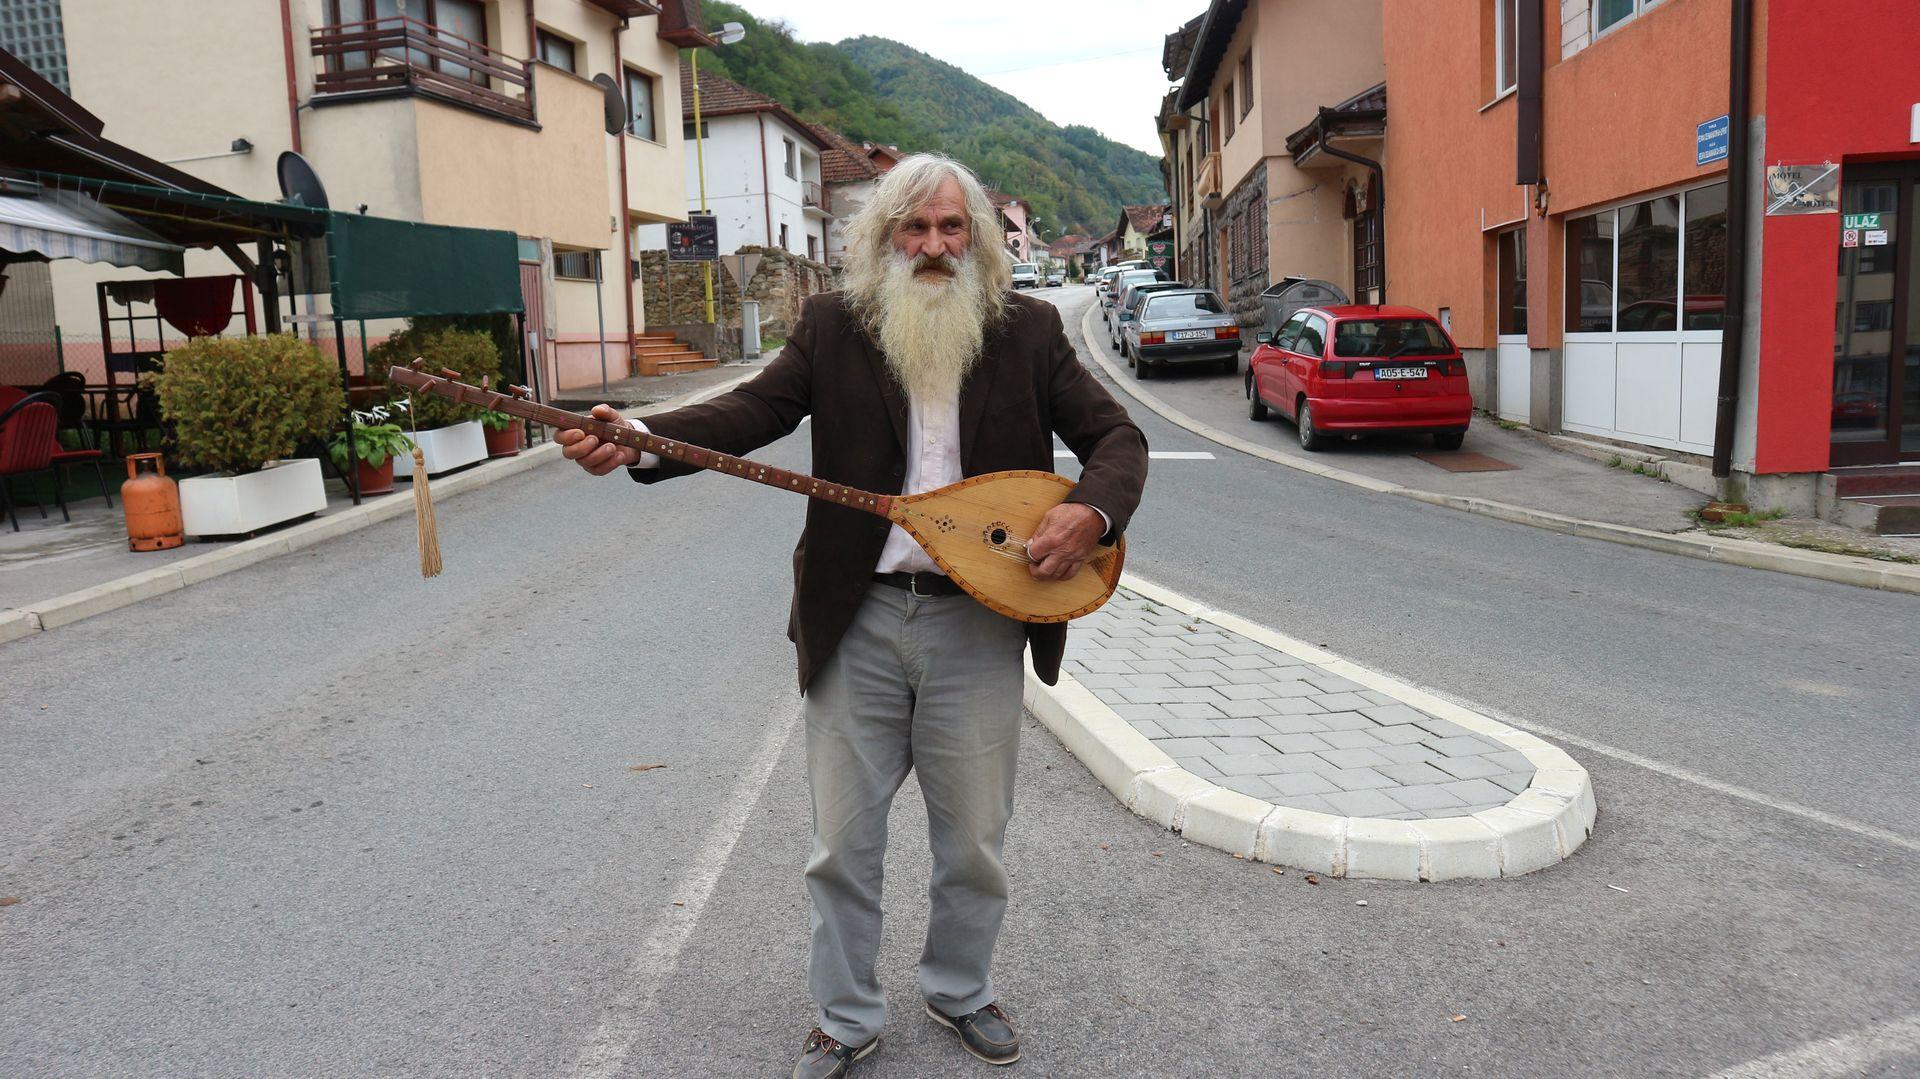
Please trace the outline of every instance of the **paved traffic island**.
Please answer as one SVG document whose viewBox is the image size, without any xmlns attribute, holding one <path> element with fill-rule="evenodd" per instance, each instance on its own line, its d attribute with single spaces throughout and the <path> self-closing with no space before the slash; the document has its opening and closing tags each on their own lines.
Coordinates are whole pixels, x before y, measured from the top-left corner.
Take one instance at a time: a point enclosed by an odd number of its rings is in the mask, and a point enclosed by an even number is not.
<svg viewBox="0 0 1920 1079">
<path fill-rule="evenodd" d="M 1596 811 L 1589 775 L 1570 756 L 1540 739 L 1291 638 L 1130 577 L 1104 608 L 1075 622 L 1059 686 L 1049 687 L 1029 678 L 1028 706 L 1130 810 L 1187 838 L 1247 858 L 1290 865 L 1334 876 L 1419 880 L 1519 875 L 1554 863 L 1575 851 L 1591 832 Z"/>
</svg>

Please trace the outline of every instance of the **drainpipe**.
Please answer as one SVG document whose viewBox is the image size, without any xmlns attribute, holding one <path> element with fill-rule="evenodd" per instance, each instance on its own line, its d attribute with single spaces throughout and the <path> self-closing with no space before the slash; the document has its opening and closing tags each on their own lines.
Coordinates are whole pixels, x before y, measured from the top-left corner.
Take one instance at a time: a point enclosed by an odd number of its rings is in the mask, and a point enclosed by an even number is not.
<svg viewBox="0 0 1920 1079">
<path fill-rule="evenodd" d="M 1750 40 L 1752 19 L 1751 0 L 1733 0 L 1731 23 L 1727 232 L 1728 256 L 1725 275 L 1723 327 L 1717 412 L 1711 475 L 1723 480 L 1729 477 L 1738 406 L 1745 323 L 1744 296 L 1747 284 L 1748 224 L 1750 178 L 1749 157 L 1749 101 L 1751 86 Z"/>
<path fill-rule="evenodd" d="M 763 200 L 765 208 L 766 246 L 771 249 L 774 245 L 771 215 L 770 190 L 770 176 L 766 135 L 764 121 L 764 112 L 756 113 L 759 130 L 759 139 L 763 170 Z"/>
<path fill-rule="evenodd" d="M 1333 109 L 1321 106 L 1315 123 L 1318 149 L 1328 155 L 1360 165 L 1370 170 L 1373 176 L 1378 196 L 1374 203 L 1374 211 L 1380 215 L 1382 233 L 1379 246 L 1380 304 L 1384 305 L 1387 301 L 1387 253 L 1384 231 L 1384 215 L 1385 189 L 1383 169 L 1379 162 L 1334 147 L 1328 143 L 1328 121 L 1333 115 Z"/>
<path fill-rule="evenodd" d="M 291 149 L 296 153 L 302 152 L 301 128 L 298 111 L 297 80 L 292 28 L 291 0 L 281 0 L 280 9 L 283 34 L 283 46 L 287 99 L 291 138 Z"/>
<path fill-rule="evenodd" d="M 528 47 L 528 57 L 529 61 L 537 60 L 539 55 L 536 18 L 536 0 L 526 0 L 526 27 Z"/>
<path fill-rule="evenodd" d="M 638 331 L 633 294 L 630 199 L 626 145 L 627 121 L 623 119 L 621 130 L 617 137 L 621 213 L 620 222 L 622 261 L 618 277 L 625 301 L 627 335 L 625 349 L 629 373 L 633 373 L 634 359 L 634 336 Z M 625 73 L 621 50 L 621 37 L 629 22 L 623 18 L 613 32 L 613 47 L 616 81 L 624 87 Z"/>
</svg>

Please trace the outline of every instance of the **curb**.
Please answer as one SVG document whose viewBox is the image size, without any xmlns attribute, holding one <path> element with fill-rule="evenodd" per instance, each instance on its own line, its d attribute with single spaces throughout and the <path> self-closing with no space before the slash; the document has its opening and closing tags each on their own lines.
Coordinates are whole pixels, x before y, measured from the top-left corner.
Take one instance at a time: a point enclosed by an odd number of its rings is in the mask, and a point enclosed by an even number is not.
<svg viewBox="0 0 1920 1079">
<path fill-rule="evenodd" d="M 1407 487 L 1341 468 L 1297 460 L 1194 419 L 1138 385 L 1097 345 L 1092 325 L 1092 306 L 1082 317 L 1082 337 L 1088 351 L 1119 387 L 1161 417 L 1199 436 L 1234 450 L 1295 470 L 1378 493 L 1397 496 L 1512 523 L 1676 555 L 1893 592 L 1920 595 L 1920 568 L 1859 558 L 1782 548 L 1756 541 L 1668 533 L 1572 517 L 1484 498 L 1445 494 Z"/>
<path fill-rule="evenodd" d="M 249 540 L 37 603 L 0 611 L 0 645 L 162 595 L 410 513 L 414 499 L 392 497 L 347 507 L 275 533 Z M 502 458 L 432 481 L 435 503 L 531 470 L 559 455 L 560 446 L 550 440 L 510 458 Z M 623 416 L 697 403 L 725 392 L 757 374 L 756 370 L 711 387 L 624 411 Z"/>
<path fill-rule="evenodd" d="M 1537 737 L 1231 613 L 1214 610 L 1163 587 L 1126 575 L 1123 586 L 1153 601 L 1265 645 L 1299 656 L 1333 673 L 1504 744 L 1522 753 L 1537 770 L 1528 788 L 1505 805 L 1466 816 L 1410 821 L 1341 816 L 1278 806 L 1219 786 L 1186 770 L 1067 673 L 1051 688 L 1027 672 L 1026 707 L 1133 813 L 1194 841 L 1249 860 L 1284 864 L 1333 877 L 1421 881 L 1518 876 L 1557 863 L 1576 851 L 1590 835 L 1598 813 L 1590 776 L 1569 754 Z"/>
</svg>

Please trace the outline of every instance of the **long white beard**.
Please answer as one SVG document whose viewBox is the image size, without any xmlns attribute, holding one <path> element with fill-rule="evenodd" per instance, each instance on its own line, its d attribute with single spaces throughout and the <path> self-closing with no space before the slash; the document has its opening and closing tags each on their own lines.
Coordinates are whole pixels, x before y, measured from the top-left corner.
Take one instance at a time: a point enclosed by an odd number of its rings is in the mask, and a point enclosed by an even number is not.
<svg viewBox="0 0 1920 1079">
<path fill-rule="evenodd" d="M 891 259 L 874 298 L 878 340 L 894 376 L 913 398 L 922 401 L 955 400 L 967 374 L 979 358 L 991 302 L 975 257 L 948 261 L 955 271 L 951 277 L 914 275 L 915 260 L 904 256 Z"/>
</svg>

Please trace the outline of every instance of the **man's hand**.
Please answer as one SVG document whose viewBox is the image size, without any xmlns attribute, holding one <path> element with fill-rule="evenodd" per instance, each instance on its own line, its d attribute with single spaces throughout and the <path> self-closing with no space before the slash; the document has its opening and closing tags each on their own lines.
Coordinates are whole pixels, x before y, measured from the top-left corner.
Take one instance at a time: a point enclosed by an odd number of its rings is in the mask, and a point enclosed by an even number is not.
<svg viewBox="0 0 1920 1079">
<path fill-rule="evenodd" d="M 1079 503 L 1063 503 L 1048 511 L 1025 548 L 1032 561 L 1029 572 L 1037 580 L 1064 580 L 1072 578 L 1097 545 L 1107 526 L 1101 514 L 1090 506 Z"/>
<path fill-rule="evenodd" d="M 618 468 L 629 467 L 638 463 L 641 457 L 641 450 L 610 442 L 605 442 L 581 430 L 565 430 L 555 433 L 554 440 L 562 446 L 563 456 L 578 463 L 588 473 L 602 477 Z M 628 424 L 609 404 L 594 405 L 591 414 L 594 418 L 623 426 Z"/>
</svg>

